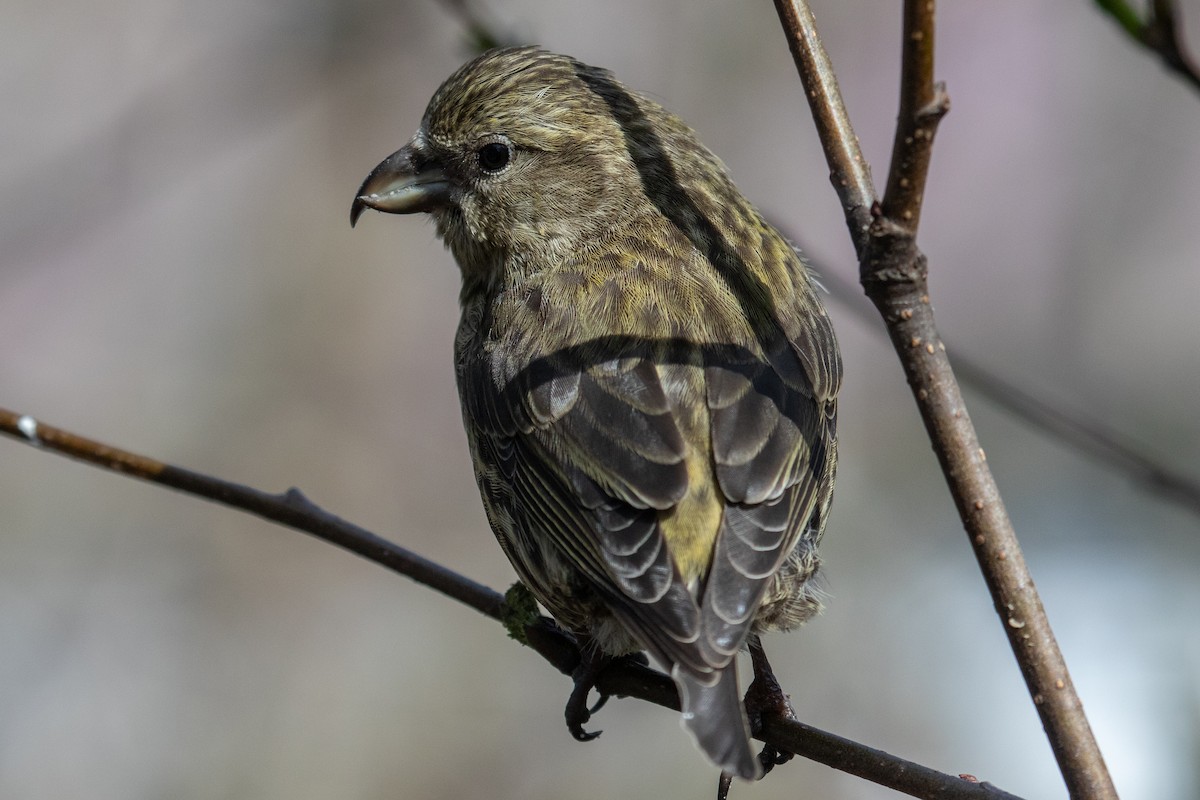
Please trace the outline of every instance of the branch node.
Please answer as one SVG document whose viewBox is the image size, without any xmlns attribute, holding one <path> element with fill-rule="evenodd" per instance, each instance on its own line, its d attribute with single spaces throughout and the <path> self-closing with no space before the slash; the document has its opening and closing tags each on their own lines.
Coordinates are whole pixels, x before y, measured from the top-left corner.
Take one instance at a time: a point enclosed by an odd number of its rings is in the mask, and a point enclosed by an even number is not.
<svg viewBox="0 0 1200 800">
<path fill-rule="evenodd" d="M 21 415 L 16 424 L 19 431 L 31 445 L 40 447 L 42 443 L 38 435 L 38 423 L 36 419 L 29 415 Z"/>
<path fill-rule="evenodd" d="M 314 503 L 297 487 L 291 487 L 278 497 L 284 505 L 292 509 L 305 512 L 316 513 L 324 515 L 326 512 Z"/>
<path fill-rule="evenodd" d="M 909 228 L 882 214 L 877 205 L 872 209 L 874 218 L 871 225 L 863 258 L 860 280 L 868 296 L 874 299 L 882 294 L 894 292 L 900 284 L 912 289 L 920 288 L 923 295 L 927 274 L 927 260 L 916 244 L 914 231 Z M 905 319 L 911 318 L 911 309 L 910 313 Z"/>
<path fill-rule="evenodd" d="M 917 110 L 916 117 L 918 124 L 935 126 L 951 110 L 951 103 L 945 82 L 939 81 L 934 84 L 933 91 L 933 96 L 930 101 Z"/>
</svg>

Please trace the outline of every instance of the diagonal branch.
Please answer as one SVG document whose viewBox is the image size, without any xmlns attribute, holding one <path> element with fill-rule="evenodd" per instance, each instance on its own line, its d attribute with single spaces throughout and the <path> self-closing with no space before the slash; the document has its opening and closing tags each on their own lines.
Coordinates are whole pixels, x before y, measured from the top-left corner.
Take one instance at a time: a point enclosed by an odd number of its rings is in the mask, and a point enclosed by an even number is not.
<svg viewBox="0 0 1200 800">
<path fill-rule="evenodd" d="M 1003 626 L 1072 798 L 1116 800 L 1116 792 L 1067 670 L 967 411 L 934 319 L 927 283 L 927 261 L 915 243 L 935 129 L 950 105 L 943 87 L 933 82 L 935 0 L 905 0 L 900 110 L 885 198 L 877 204 L 869 186 L 849 203 L 843 195 L 844 210 L 860 259 L 860 282 L 884 319 Z M 775 0 L 822 138 L 840 138 L 839 146 L 825 150 L 835 176 L 861 161 L 858 142 L 847 122 L 831 130 L 822 99 L 837 93 L 836 84 L 811 85 L 832 73 L 803 0 Z M 871 208 L 872 222 L 864 231 L 859 220 L 864 203 Z"/>
<path fill-rule="evenodd" d="M 875 202 L 875 192 L 869 166 L 859 146 L 842 99 L 832 65 L 822 45 L 811 10 L 803 0 L 774 0 L 814 118 L 817 133 L 831 170 L 830 178 L 841 202 L 856 252 L 861 259 L 872 220 L 872 207 Z"/>
<path fill-rule="evenodd" d="M 319 508 L 295 488 L 276 495 L 161 462 L 145 456 L 112 447 L 42 423 L 31 417 L 0 408 L 0 432 L 32 446 L 250 513 L 315 536 L 415 580 L 510 626 L 516 621 L 523 628 L 517 637 L 534 649 L 562 673 L 570 676 L 581 660 L 576 640 L 546 617 L 519 618 L 501 594 Z M 783 749 L 915 797 L 942 800 L 1021 800 L 991 785 L 963 776 L 948 775 L 796 721 L 776 719 L 765 721 L 760 739 Z M 675 685 L 664 673 L 627 661 L 614 664 L 601 675 L 596 687 L 606 694 L 633 697 L 678 711 L 679 705 Z"/>
<path fill-rule="evenodd" d="M 963 387 L 974 391 L 998 407 L 1077 453 L 1083 458 L 1108 469 L 1127 480 L 1136 488 L 1156 495 L 1200 517 L 1200 481 L 1150 456 L 1128 436 L 1078 409 L 1064 409 L 1034 394 L 1016 382 L 1003 377 L 980 361 L 948 346 L 949 358 Z M 855 284 L 842 278 L 834 268 L 824 266 L 813 257 L 813 252 L 778 219 L 769 218 L 770 223 L 795 244 L 820 276 L 820 282 L 834 300 L 859 319 L 870 324 L 878 322 L 879 317 Z"/>
<path fill-rule="evenodd" d="M 469 46 L 474 53 L 481 53 L 494 48 L 513 46 L 521 43 L 516 38 L 505 33 L 496 25 L 488 21 L 485 14 L 470 0 L 442 0 L 441 5 L 457 18 L 467 34 Z"/>
<path fill-rule="evenodd" d="M 1196 90 L 1200 91 L 1200 69 L 1189 54 L 1183 40 L 1175 0 L 1151 0 L 1149 17 L 1145 20 L 1124 0 L 1096 0 L 1097 5 L 1114 19 L 1117 23 L 1132 39 L 1158 55 L 1165 65 Z"/>
</svg>

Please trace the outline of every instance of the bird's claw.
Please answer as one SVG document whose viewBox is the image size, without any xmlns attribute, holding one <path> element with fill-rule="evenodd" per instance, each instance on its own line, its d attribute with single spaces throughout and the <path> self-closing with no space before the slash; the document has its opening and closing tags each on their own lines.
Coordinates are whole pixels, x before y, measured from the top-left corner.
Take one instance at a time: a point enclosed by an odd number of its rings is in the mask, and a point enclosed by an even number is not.
<svg viewBox="0 0 1200 800">
<path fill-rule="evenodd" d="M 744 702 L 752 734 L 757 735 L 761 730 L 766 717 L 796 721 L 797 716 L 788 696 L 784 693 L 773 672 L 759 641 L 755 637 L 748 643 L 755 677 L 746 691 Z M 764 776 L 776 766 L 786 763 L 793 758 L 793 754 L 767 743 L 758 756 Z"/>
<path fill-rule="evenodd" d="M 615 661 L 627 661 L 645 666 L 649 665 L 649 658 L 641 652 L 613 658 L 585 645 L 585 654 L 572 675 L 574 686 L 567 702 L 564 713 L 568 729 L 577 741 L 585 742 L 595 740 L 603 731 L 587 731 L 583 727 L 607 702 L 612 695 L 599 689 L 596 685 L 599 676 Z M 597 691 L 598 698 L 595 704 L 589 707 L 587 702 L 589 694 L 594 687 Z"/>
<path fill-rule="evenodd" d="M 583 726 L 590 720 L 592 714 L 599 710 L 606 702 L 610 695 L 598 690 L 599 698 L 595 705 L 589 708 L 588 697 L 591 690 L 595 688 L 598 677 L 611 661 L 611 657 L 607 656 L 585 641 L 582 645 L 582 658 L 572 675 L 574 685 L 564 710 L 568 730 L 577 741 L 584 742 L 591 741 L 598 737 L 602 731 L 586 731 Z"/>
<path fill-rule="evenodd" d="M 717 800 L 727 800 L 731 786 L 733 777 L 731 773 L 722 771 L 719 780 L 717 794 Z"/>
<path fill-rule="evenodd" d="M 593 672 L 589 675 L 581 675 L 581 670 L 577 670 L 574 676 L 575 684 L 567 702 L 564 713 L 569 731 L 577 741 L 584 742 L 595 740 L 603 731 L 586 731 L 583 727 L 597 710 L 602 707 L 609 697 L 606 693 L 601 692 L 599 699 L 595 705 L 589 709 L 587 702 L 588 695 L 594 684 L 594 680 L 599 671 Z"/>
<path fill-rule="evenodd" d="M 599 711 L 607 702 L 611 695 L 603 692 L 598 691 L 599 697 L 595 704 L 588 709 L 589 715 L 593 715 Z"/>
<path fill-rule="evenodd" d="M 792 759 L 794 754 L 781 750 L 775 746 L 767 743 L 760 752 L 758 757 L 759 761 L 762 766 L 764 776 L 768 773 L 776 766 L 786 763 Z"/>
</svg>

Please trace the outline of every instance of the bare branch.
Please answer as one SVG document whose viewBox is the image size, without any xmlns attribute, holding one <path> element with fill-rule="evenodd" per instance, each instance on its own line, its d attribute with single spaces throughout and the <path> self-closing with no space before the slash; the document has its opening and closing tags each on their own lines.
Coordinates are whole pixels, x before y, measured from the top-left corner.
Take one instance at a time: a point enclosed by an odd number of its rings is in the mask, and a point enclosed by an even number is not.
<svg viewBox="0 0 1200 800">
<path fill-rule="evenodd" d="M 915 240 L 936 125 L 949 107 L 944 88 L 933 82 L 935 0 L 905 0 L 900 112 L 885 197 L 880 205 L 870 193 L 872 223 L 860 235 L 863 195 L 843 200 L 843 208 L 860 260 L 860 281 L 884 319 L 1001 620 L 1072 798 L 1116 798 L 1116 793 L 1030 576 L 1010 521 L 972 425 L 936 326 L 928 293 L 926 260 Z M 809 14 L 800 0 L 775 0 L 823 142 L 829 135 L 841 138 L 835 147 L 825 149 L 834 175 L 863 159 L 848 121 L 831 127 L 827 119 L 838 114 L 840 102 L 823 108 L 824 99 L 838 93 Z"/>
<path fill-rule="evenodd" d="M 0 408 L 0 432 L 42 449 L 80 460 L 90 464 L 242 510 L 302 531 L 357 554 L 441 592 L 493 618 L 500 618 L 504 598 L 496 592 L 319 508 L 295 488 L 281 494 L 272 494 L 158 461 L 148 457 L 106 445 L 42 423 L 32 417 Z"/>
<path fill-rule="evenodd" d="M 775 4 L 803 85 L 821 144 L 831 171 L 831 180 L 842 204 L 853 244 L 860 258 L 866 245 L 868 231 L 872 222 L 871 209 L 875 201 L 875 192 L 869 166 L 861 151 L 844 105 L 832 66 L 818 35 L 811 10 L 803 0 L 775 0 Z"/>
<path fill-rule="evenodd" d="M 883 751 L 873 750 L 855 742 L 813 729 L 801 723 L 775 718 L 764 719 L 763 729 L 765 740 L 789 750 L 796 744 L 803 743 L 808 750 L 805 757 L 833 766 L 835 761 L 839 770 L 881 783 L 870 776 L 877 770 L 877 765 L 896 758 Z M 1014 796 L 986 782 L 979 782 L 974 776 L 960 775 L 952 778 L 913 763 L 894 772 L 892 782 L 883 784 L 896 791 L 916 797 L 941 798 L 973 797 L 1017 800 Z M 819 734 L 819 738 L 810 738 L 810 734 Z"/>
<path fill-rule="evenodd" d="M 445 594 L 494 619 L 505 621 L 509 611 L 501 594 L 319 508 L 294 488 L 282 494 L 272 494 L 172 465 L 145 456 L 106 445 L 42 423 L 31 417 L 0 408 L 0 432 L 35 447 L 241 510 L 302 531 L 343 548 Z M 787 720 L 767 720 L 757 737 L 780 748 L 913 796 L 933 800 L 1020 800 L 990 785 L 945 774 L 804 724 Z M 665 674 L 633 662 L 619 661 L 602 673 L 596 687 L 610 695 L 633 697 L 678 711 L 680 705 L 673 681 Z M 581 659 L 575 639 L 546 617 L 538 617 L 525 624 L 521 639 L 561 672 L 570 676 Z"/>
<path fill-rule="evenodd" d="M 955 366 L 955 373 L 963 386 L 974 390 L 997 406 L 1096 463 L 1117 473 L 1138 487 L 1157 494 L 1196 515 L 1200 515 L 1200 482 L 1148 455 L 1126 436 L 1076 409 L 1067 411 L 1033 394 L 1015 382 L 1005 379 L 981 362 L 964 355 L 954 347 L 948 346 L 949 359 Z M 821 277 L 820 281 L 832 297 L 861 320 L 874 323 L 879 319 L 856 286 L 840 277 L 836 270 L 824 268 L 813 261 L 812 254 L 797 237 L 787 234 L 789 240 L 797 244 Z M 786 226 L 772 219 L 772 225 L 786 232 Z"/>
<path fill-rule="evenodd" d="M 1151 0 L 1149 17 L 1145 20 L 1124 0 L 1096 0 L 1097 5 L 1114 19 L 1121 28 L 1137 42 L 1158 55 L 1167 67 L 1181 77 L 1196 90 L 1200 91 L 1200 69 L 1190 56 L 1183 41 L 1178 12 L 1174 0 Z"/>
<path fill-rule="evenodd" d="M 499 26 L 489 21 L 484 13 L 480 11 L 472 0 L 440 0 L 440 4 L 459 20 L 468 36 L 470 47 L 474 53 L 481 53 L 493 48 L 513 46 L 524 43 L 505 33 L 501 32 Z"/>
<path fill-rule="evenodd" d="M 904 5 L 904 37 L 903 41 L 900 104 L 889 172 L 882 204 L 882 217 L 903 227 L 914 238 L 918 227 L 935 132 L 939 122 L 949 109 L 949 99 L 943 84 L 934 84 L 934 21 L 935 9 L 933 0 L 922 2 L 907 0 Z"/>
</svg>

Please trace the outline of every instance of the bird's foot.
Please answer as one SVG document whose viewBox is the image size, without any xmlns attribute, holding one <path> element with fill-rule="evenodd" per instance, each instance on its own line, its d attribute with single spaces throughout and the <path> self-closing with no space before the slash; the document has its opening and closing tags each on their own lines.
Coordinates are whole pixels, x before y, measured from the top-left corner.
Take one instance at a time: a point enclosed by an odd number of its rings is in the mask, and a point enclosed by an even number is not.
<svg viewBox="0 0 1200 800">
<path fill-rule="evenodd" d="M 587 732 L 583 727 L 590 719 L 592 714 L 607 702 L 607 695 L 601 691 L 596 705 L 590 708 L 587 703 L 589 694 L 606 663 L 607 657 L 585 657 L 572 675 L 574 685 L 564 711 L 567 726 L 575 740 L 583 742 L 590 741 L 598 737 L 602 731 Z"/>
<path fill-rule="evenodd" d="M 600 676 L 613 662 L 627 660 L 633 661 L 644 666 L 649 664 L 647 657 L 640 653 L 617 657 L 607 655 L 587 642 L 583 642 L 581 662 L 572 674 L 574 686 L 567 702 L 564 713 L 568 729 L 577 741 L 585 742 L 595 740 L 603 731 L 587 731 L 583 727 L 597 711 L 605 705 L 611 695 L 597 688 L 597 682 Z M 597 689 L 598 698 L 595 704 L 589 707 L 587 701 L 592 688 Z"/>
<path fill-rule="evenodd" d="M 772 717 L 796 721 L 797 716 L 788 696 L 784 693 L 772 670 L 758 636 L 752 636 L 748 641 L 754 677 L 746 693 L 744 701 L 752 735 L 757 735 L 761 730 L 765 718 Z M 768 743 L 759 754 L 764 776 L 775 767 L 792 759 L 793 754 Z"/>
</svg>

